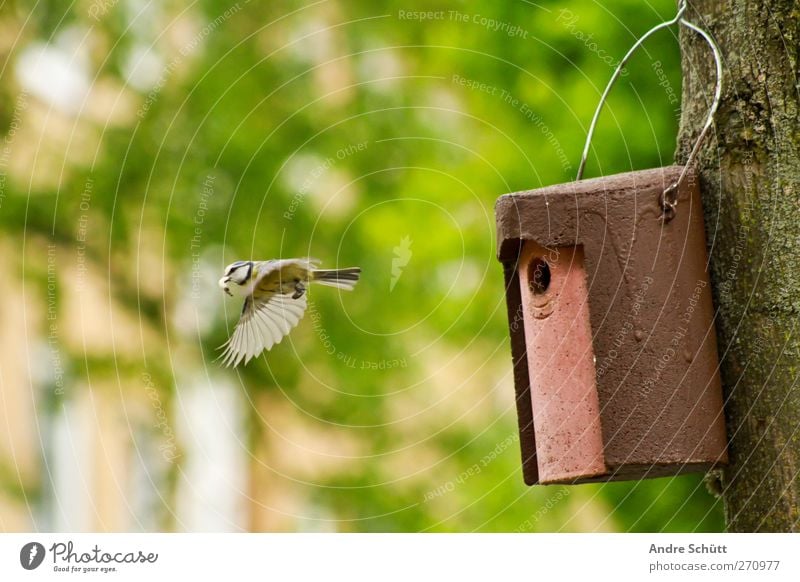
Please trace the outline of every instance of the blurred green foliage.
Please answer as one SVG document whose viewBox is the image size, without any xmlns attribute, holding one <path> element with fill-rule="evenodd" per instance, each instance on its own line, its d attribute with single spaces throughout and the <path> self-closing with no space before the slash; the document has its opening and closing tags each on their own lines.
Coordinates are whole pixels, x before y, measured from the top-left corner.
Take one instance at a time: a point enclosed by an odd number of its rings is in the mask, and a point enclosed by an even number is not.
<svg viewBox="0 0 800 582">
<path fill-rule="evenodd" d="M 429 3 L 416 0 L 389 2 L 237 2 L 205 0 L 197 4 L 169 3 L 148 12 L 145 2 L 121 2 L 96 21 L 88 16 L 88 2 L 64 15 L 61 3 L 34 10 L 24 31 L 28 41 L 51 39 L 71 25 L 103 37 L 91 54 L 94 75 L 124 83 L 133 48 L 146 45 L 159 55 L 158 87 L 133 89 L 136 113 L 124 123 L 93 125 L 99 142 L 87 161 L 69 165 L 61 184 L 33 193 L 22 180 L 12 184 L 0 213 L 3 229 L 21 240 L 37 232 L 74 246 L 80 194 L 87 180 L 93 180 L 89 255 L 112 275 L 111 291 L 170 341 L 178 341 L 172 312 L 191 275 L 194 236 L 214 270 L 240 258 L 316 256 L 327 266 L 361 265 L 364 281 L 347 297 L 324 289 L 311 294 L 319 324 L 306 319 L 291 337 L 255 363 L 229 374 L 251 404 L 249 443 L 273 439 L 269 407 L 255 409 L 260 394 L 299 412 L 303 419 L 359 442 L 358 459 L 313 478 L 269 473 L 264 479 L 285 480 L 336 529 L 348 531 L 719 531 L 722 527 L 721 505 L 705 490 L 701 476 L 573 487 L 524 487 L 516 440 L 485 465 L 481 461 L 516 432 L 502 277 L 495 255 L 493 204 L 499 194 L 573 180 L 589 120 L 615 63 L 641 33 L 674 13 L 674 2 L 469 2 Z M 668 89 L 680 96 L 679 54 L 673 30 L 654 37 L 634 59 L 610 100 L 596 133 L 588 176 L 671 164 L 679 110 Z M 239 309 L 219 294 L 212 327 L 186 342 L 209 368 Z M 144 346 L 148 366 L 168 392 L 182 390 L 172 353 L 157 343 Z M 139 256 L 143 245 L 154 249 L 167 278 L 160 294 L 140 290 L 139 282 L 152 274 Z M 82 365 L 83 355 L 74 353 L 73 381 L 112 365 L 101 357 Z M 390 292 L 393 262 L 404 238 L 410 240 L 410 259 Z M 19 23 L 30 14 L 19 4 L 3 18 Z M 440 10 L 441 17 L 423 21 L 408 13 Z M 7 104 L 19 89 L 5 84 Z M 187 41 L 199 47 L 183 56 Z M 113 366 L 138 366 L 123 358 Z M 204 183 L 213 193 L 203 199 Z"/>
</svg>

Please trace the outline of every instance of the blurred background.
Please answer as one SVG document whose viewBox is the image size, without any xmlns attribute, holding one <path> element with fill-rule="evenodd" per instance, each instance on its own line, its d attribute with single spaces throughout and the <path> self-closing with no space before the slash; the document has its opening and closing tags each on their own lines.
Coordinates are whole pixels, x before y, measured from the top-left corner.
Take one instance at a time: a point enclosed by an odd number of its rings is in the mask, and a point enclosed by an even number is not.
<svg viewBox="0 0 800 582">
<path fill-rule="evenodd" d="M 522 480 L 501 267 L 495 258 L 493 202 L 500 194 L 573 180 L 592 110 L 614 67 L 638 35 L 675 13 L 673 0 L 596 2 L 382 2 L 330 0 L 311 2 L 95 0 L 3 2 L 0 11 L 0 249 L 5 275 L 0 281 L 0 530 L 10 531 L 719 531 L 723 510 L 698 476 L 599 485 L 526 487 Z M 314 256 L 327 267 L 360 265 L 364 278 L 353 293 L 313 288 L 306 317 L 288 339 L 250 365 L 229 371 L 214 361 L 238 317 L 241 301 L 226 298 L 215 284 L 225 265 L 236 259 Z M 632 61 L 602 116 L 587 174 L 596 175 L 671 164 L 679 113 L 680 81 L 678 45 L 673 30 L 660 33 Z"/>
</svg>

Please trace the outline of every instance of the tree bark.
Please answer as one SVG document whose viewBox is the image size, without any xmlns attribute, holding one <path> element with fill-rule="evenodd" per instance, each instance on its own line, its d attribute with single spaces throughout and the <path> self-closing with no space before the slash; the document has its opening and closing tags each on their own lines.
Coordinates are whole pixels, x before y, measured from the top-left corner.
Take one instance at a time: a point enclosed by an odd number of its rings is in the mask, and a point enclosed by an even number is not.
<svg viewBox="0 0 800 582">
<path fill-rule="evenodd" d="M 727 526 L 730 531 L 798 531 L 800 527 L 800 391 L 797 380 L 800 363 L 800 341 L 796 327 L 800 310 L 800 130 L 797 68 L 800 51 L 800 7 L 795 0 L 692 0 L 686 18 L 709 31 L 721 47 L 724 71 L 722 99 L 713 129 L 698 161 L 710 256 L 711 276 L 718 315 L 716 320 L 730 449 L 730 463 L 721 476 Z M 707 113 L 715 85 L 712 53 L 699 35 L 681 26 L 683 80 L 682 111 L 677 160 L 683 163 Z"/>
</svg>

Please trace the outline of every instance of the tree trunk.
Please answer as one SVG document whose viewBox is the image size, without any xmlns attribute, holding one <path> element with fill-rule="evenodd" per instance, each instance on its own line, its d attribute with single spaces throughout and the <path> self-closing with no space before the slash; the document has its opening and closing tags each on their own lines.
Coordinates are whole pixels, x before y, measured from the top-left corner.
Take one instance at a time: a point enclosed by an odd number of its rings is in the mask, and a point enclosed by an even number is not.
<svg viewBox="0 0 800 582">
<path fill-rule="evenodd" d="M 795 0 L 694 0 L 687 12 L 687 19 L 707 29 L 718 42 L 723 56 L 723 93 L 715 125 L 698 161 L 710 255 L 712 281 L 718 316 L 716 321 L 730 445 L 730 465 L 723 471 L 722 484 L 727 524 L 729 531 L 798 531 L 800 527 L 800 389 L 797 384 L 800 342 L 796 325 L 800 308 L 800 130 L 797 68 L 800 51 L 800 7 Z M 713 95 L 714 73 L 712 54 L 700 35 L 681 26 L 681 46 L 683 57 L 683 105 L 677 160 L 683 162 L 703 122 Z"/>
</svg>

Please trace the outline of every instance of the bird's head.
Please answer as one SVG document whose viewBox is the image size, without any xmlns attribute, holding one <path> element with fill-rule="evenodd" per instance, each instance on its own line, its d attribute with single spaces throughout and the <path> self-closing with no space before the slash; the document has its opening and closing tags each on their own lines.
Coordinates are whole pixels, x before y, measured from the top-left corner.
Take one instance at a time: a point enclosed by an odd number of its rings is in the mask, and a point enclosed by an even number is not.
<svg viewBox="0 0 800 582">
<path fill-rule="evenodd" d="M 224 276 L 219 281 L 219 285 L 221 289 L 231 296 L 235 294 L 241 295 L 245 293 L 245 287 L 251 280 L 253 269 L 253 261 L 237 261 L 226 267 Z"/>
</svg>

